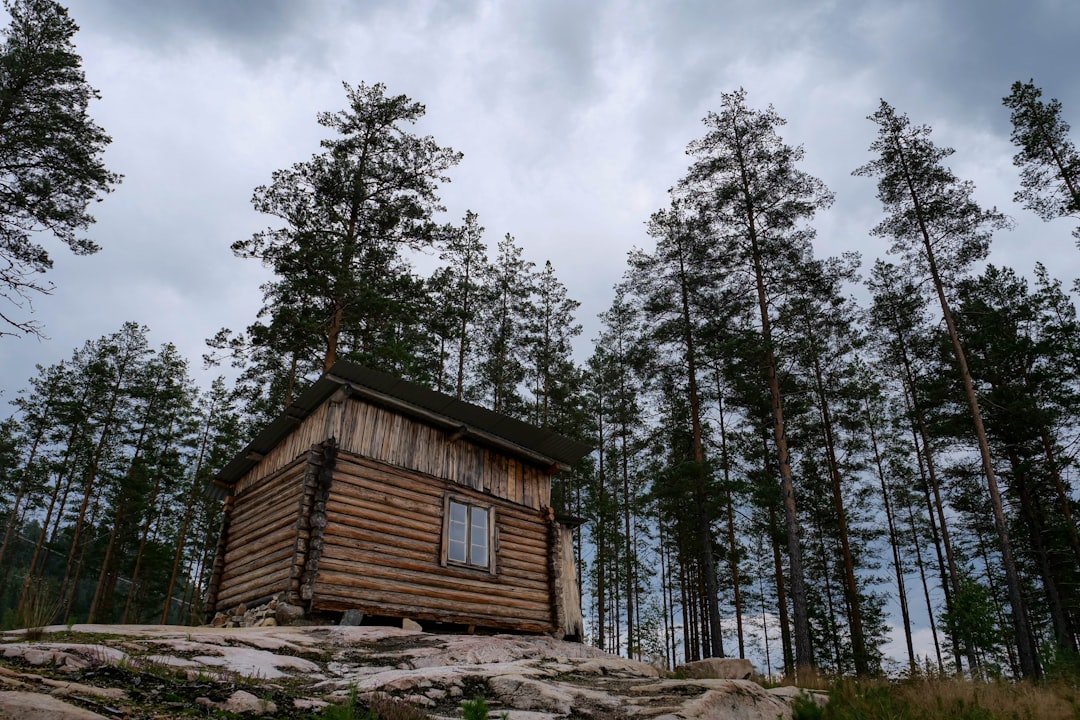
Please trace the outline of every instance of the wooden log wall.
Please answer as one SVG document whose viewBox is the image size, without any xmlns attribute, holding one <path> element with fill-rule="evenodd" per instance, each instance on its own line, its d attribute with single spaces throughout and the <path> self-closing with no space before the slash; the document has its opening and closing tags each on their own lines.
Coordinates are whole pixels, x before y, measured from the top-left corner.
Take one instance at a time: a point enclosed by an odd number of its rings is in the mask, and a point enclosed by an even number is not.
<svg viewBox="0 0 1080 720">
<path fill-rule="evenodd" d="M 312 483 L 310 465 L 311 454 L 309 450 L 274 473 L 249 483 L 244 477 L 232 499 L 232 508 L 226 530 L 223 534 L 218 556 L 223 565 L 215 589 L 215 610 L 226 610 L 239 604 L 267 597 L 290 589 L 298 545 L 306 545 L 306 529 L 301 526 L 305 479 Z"/>
<path fill-rule="evenodd" d="M 341 610 L 356 608 L 368 614 L 396 616 L 530 632 L 553 632 L 552 603 L 548 559 L 548 521 L 540 512 L 470 488 L 387 465 L 339 448 L 326 508 L 326 524 L 312 600 L 312 609 Z M 443 524 L 443 497 L 448 491 L 466 501 L 495 507 L 498 541 L 495 576 L 484 569 L 440 565 Z M 397 432 L 405 432 L 408 425 L 398 424 Z"/>
<path fill-rule="evenodd" d="M 229 527 L 234 505 L 234 496 L 230 493 L 225 499 L 214 562 L 208 589 L 204 620 L 208 623 L 218 610 L 218 598 L 225 559 L 225 547 L 228 536 Z"/>
<path fill-rule="evenodd" d="M 551 480 L 547 470 L 457 436 L 454 431 L 442 429 L 408 417 L 396 411 L 354 398 L 332 399 L 320 406 L 239 481 L 234 491 L 237 495 L 292 462 L 312 446 L 333 437 L 339 449 L 420 473 L 442 478 L 537 510 L 550 504 Z"/>
</svg>

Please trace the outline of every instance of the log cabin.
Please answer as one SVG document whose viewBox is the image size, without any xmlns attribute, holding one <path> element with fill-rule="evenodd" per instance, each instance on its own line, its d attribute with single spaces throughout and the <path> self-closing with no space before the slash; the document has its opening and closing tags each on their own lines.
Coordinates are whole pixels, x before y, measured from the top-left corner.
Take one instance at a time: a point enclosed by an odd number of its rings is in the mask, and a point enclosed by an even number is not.
<svg viewBox="0 0 1080 720">
<path fill-rule="evenodd" d="M 356 609 L 367 617 L 392 618 L 493 630 L 549 634 L 562 639 L 582 639 L 583 625 L 572 538 L 575 521 L 556 514 L 551 505 L 552 473 L 574 466 L 590 449 L 587 445 L 378 371 L 340 360 L 217 474 L 215 482 L 225 499 L 223 524 L 207 599 L 208 616 L 243 603 L 251 607 L 278 596 L 319 616 Z"/>
</svg>

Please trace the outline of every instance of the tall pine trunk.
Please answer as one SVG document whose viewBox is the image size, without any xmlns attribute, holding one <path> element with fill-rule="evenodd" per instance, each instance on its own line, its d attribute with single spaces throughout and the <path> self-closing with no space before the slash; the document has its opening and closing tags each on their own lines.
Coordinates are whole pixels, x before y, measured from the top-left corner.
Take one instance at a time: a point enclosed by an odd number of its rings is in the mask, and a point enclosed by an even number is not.
<svg viewBox="0 0 1080 720">
<path fill-rule="evenodd" d="M 855 671 L 857 675 L 866 675 L 869 671 L 869 657 L 866 649 L 860 599 L 855 575 L 853 555 L 851 550 L 846 510 L 843 500 L 843 491 L 836 451 L 832 420 L 819 359 L 815 352 L 813 362 L 815 385 L 824 437 L 824 442 L 832 492 L 833 508 L 836 515 L 843 567 L 843 587 L 846 604 L 849 610 L 849 623 Z"/>
<path fill-rule="evenodd" d="M 867 426 L 869 430 L 874 463 L 881 488 L 883 505 L 886 515 L 888 535 L 892 555 L 906 646 L 908 654 L 910 671 L 913 675 L 918 669 L 913 645 L 910 616 L 898 535 L 886 480 L 883 462 L 877 439 L 874 421 L 868 399 L 865 402 Z"/>
</svg>

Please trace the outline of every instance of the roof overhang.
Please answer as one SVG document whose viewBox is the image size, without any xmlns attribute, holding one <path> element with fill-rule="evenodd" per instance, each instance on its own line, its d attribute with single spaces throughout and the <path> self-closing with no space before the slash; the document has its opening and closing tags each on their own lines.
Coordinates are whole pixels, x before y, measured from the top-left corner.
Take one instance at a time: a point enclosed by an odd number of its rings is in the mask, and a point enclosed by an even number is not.
<svg viewBox="0 0 1080 720">
<path fill-rule="evenodd" d="M 593 449 L 589 445 L 478 406 L 385 373 L 345 361 L 339 361 L 292 404 L 288 410 L 272 422 L 242 451 L 217 474 L 215 484 L 222 490 L 230 487 L 314 411 L 338 392 L 341 398 L 355 397 L 387 408 L 446 430 L 456 439 L 465 438 L 543 467 L 550 472 L 569 469 Z"/>
</svg>

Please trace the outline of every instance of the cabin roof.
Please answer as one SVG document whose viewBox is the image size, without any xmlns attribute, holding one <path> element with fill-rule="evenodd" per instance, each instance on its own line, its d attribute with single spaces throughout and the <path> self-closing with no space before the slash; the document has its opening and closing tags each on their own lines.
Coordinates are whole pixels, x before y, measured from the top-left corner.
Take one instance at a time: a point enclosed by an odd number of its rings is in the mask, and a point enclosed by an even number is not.
<svg viewBox="0 0 1080 720">
<path fill-rule="evenodd" d="M 263 429 L 249 445 L 222 469 L 215 479 L 221 484 L 231 485 L 246 473 L 307 417 L 339 391 L 456 432 L 474 441 L 555 469 L 563 469 L 574 465 L 593 448 L 583 443 L 388 374 L 346 361 L 338 361 L 280 416 Z"/>
</svg>

